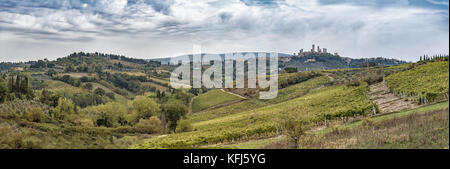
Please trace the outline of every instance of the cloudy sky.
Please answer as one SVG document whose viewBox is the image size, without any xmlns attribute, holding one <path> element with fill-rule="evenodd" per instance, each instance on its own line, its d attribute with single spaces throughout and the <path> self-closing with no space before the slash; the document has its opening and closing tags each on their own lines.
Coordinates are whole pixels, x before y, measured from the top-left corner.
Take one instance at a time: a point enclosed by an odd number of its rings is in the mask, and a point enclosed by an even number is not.
<svg viewBox="0 0 450 169">
<path fill-rule="evenodd" d="M 301 48 L 309 49 L 312 43 L 328 48 L 330 52 L 338 52 L 343 56 L 356 58 L 381 56 L 412 61 L 424 54 L 449 54 L 449 0 L 443 0 L 239 0 L 35 0 L 0 0 L 0 61 L 23 61 L 47 58 L 52 60 L 77 51 L 112 53 L 138 58 L 147 58 L 168 57 L 192 53 L 193 45 L 202 45 L 202 52 L 219 53 L 246 51 L 259 51 L 292 53 Z"/>
</svg>

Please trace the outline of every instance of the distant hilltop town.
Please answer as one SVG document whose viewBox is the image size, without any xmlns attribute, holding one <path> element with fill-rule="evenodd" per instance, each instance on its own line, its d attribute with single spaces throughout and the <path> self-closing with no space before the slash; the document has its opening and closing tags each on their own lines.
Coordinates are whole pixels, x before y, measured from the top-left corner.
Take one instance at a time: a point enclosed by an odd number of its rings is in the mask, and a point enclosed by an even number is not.
<svg viewBox="0 0 450 169">
<path fill-rule="evenodd" d="M 329 54 L 327 48 L 320 48 L 320 46 L 317 46 L 317 51 L 315 45 L 316 44 L 312 44 L 312 49 L 311 47 L 310 51 L 304 51 L 304 49 L 300 49 L 298 53 L 294 53 L 293 56 L 301 56 L 299 57 L 309 55 L 314 53 L 325 54 Z M 339 54 L 337 53 L 332 54 L 335 56 L 339 56 Z"/>
</svg>

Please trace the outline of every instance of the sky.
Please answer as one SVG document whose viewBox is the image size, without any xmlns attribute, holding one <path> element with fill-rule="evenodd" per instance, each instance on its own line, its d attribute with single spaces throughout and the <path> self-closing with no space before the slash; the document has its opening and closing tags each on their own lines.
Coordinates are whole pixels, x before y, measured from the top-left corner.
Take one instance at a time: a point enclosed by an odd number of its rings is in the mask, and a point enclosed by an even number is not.
<svg viewBox="0 0 450 169">
<path fill-rule="evenodd" d="M 337 52 L 342 56 L 354 58 L 371 57 L 383 57 L 414 61 L 424 54 L 449 54 L 449 0 L 19 0 L 0 0 L 0 61 L 26 61 L 46 58 L 50 60 L 66 56 L 74 52 L 98 52 L 116 54 L 145 59 L 176 56 L 193 53 L 193 46 L 200 45 L 203 53 L 256 52 L 276 52 L 292 54 L 302 48 L 309 50 L 312 44 L 327 48 L 329 52 Z"/>
</svg>

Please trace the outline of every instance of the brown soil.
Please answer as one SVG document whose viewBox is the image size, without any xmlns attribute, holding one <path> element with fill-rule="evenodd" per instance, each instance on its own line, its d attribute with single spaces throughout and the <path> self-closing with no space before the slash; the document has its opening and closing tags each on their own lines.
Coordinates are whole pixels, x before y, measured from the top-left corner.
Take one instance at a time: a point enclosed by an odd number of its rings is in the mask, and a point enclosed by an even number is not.
<svg viewBox="0 0 450 169">
<path fill-rule="evenodd" d="M 412 101 L 405 100 L 391 93 L 388 87 L 384 81 L 379 83 L 371 85 L 370 86 L 370 90 L 369 95 L 370 99 L 376 103 L 381 113 L 389 113 L 398 111 L 406 109 L 410 109 L 418 107 L 418 105 L 413 103 Z"/>
</svg>

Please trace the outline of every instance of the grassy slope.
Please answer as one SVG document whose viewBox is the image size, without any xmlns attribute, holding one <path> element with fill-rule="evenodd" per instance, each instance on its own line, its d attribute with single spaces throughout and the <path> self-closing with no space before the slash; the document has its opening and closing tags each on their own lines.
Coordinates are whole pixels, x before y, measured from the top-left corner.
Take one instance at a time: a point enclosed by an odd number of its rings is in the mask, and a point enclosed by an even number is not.
<svg viewBox="0 0 450 169">
<path fill-rule="evenodd" d="M 106 93 L 112 92 L 113 94 L 114 92 L 115 99 L 116 101 L 121 102 L 125 102 L 128 100 L 125 97 L 116 93 L 110 89 L 100 84 L 96 83 L 91 83 L 93 86 L 93 90 L 97 89 L 95 88 L 100 88 L 104 89 Z"/>
<path fill-rule="evenodd" d="M 204 94 L 202 94 L 194 98 L 192 105 L 192 111 L 195 113 L 206 109 L 215 106 L 231 102 L 242 100 L 243 99 L 239 97 L 219 90 L 211 90 Z"/>
<path fill-rule="evenodd" d="M 56 92 L 64 96 L 70 94 L 87 93 L 88 91 L 84 89 L 76 87 L 73 86 L 63 82 L 55 80 L 47 80 L 44 82 L 47 86 L 46 89 Z"/>
</svg>

